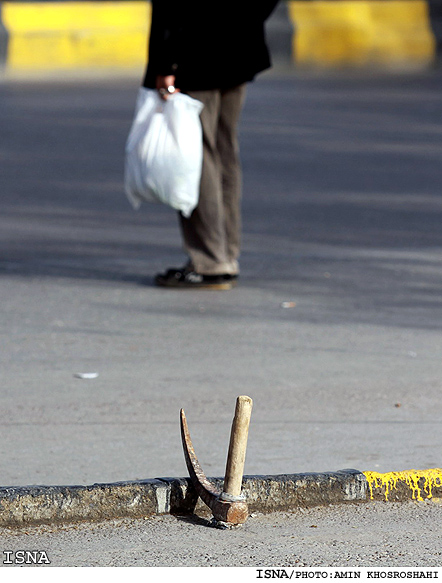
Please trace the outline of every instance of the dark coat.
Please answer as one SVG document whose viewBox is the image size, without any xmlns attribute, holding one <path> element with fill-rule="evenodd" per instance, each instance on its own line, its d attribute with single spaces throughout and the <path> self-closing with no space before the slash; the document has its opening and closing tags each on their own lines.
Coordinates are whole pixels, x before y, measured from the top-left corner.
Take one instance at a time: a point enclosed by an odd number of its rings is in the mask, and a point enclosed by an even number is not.
<svg viewBox="0 0 442 583">
<path fill-rule="evenodd" d="M 176 75 L 176 87 L 184 91 L 230 88 L 252 80 L 256 74 L 272 66 L 265 40 L 264 24 L 279 0 L 152 0 L 152 23 L 149 47 L 149 62 L 143 85 L 150 88 L 155 88 L 156 75 Z"/>
</svg>

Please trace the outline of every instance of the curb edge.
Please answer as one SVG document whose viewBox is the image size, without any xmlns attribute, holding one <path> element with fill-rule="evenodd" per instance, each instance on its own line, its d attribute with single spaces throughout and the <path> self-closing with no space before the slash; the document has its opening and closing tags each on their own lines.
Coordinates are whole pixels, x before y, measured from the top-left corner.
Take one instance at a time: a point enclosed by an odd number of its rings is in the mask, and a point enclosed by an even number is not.
<svg viewBox="0 0 442 583">
<path fill-rule="evenodd" d="M 110 519 L 151 517 L 157 515 L 207 515 L 209 511 L 197 497 L 189 478 L 164 478 L 151 479 L 84 486 L 44 486 L 0 487 L 0 527 L 16 527 L 43 524 L 57 524 L 87 521 L 101 521 Z M 396 502 L 423 499 L 416 496 L 415 490 L 409 488 L 404 481 L 395 485 L 394 492 L 390 487 L 389 496 L 385 496 L 385 488 L 382 484 L 373 489 L 362 471 L 349 469 L 335 472 L 245 476 L 243 482 L 243 490 L 251 513 L 260 512 L 265 514 L 278 511 L 293 511 L 300 508 L 382 500 Z M 208 478 L 216 487 L 222 486 L 223 478 Z M 442 492 L 430 492 L 425 499 L 442 496 Z M 417 480 L 424 480 L 424 472 L 416 472 Z"/>
</svg>

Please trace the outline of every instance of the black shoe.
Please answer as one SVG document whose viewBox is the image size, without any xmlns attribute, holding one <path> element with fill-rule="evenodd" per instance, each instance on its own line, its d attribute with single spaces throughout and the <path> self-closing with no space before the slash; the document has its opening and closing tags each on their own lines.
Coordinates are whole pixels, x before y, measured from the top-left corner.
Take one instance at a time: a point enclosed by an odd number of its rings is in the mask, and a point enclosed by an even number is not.
<svg viewBox="0 0 442 583">
<path fill-rule="evenodd" d="M 229 290 L 233 288 L 237 282 L 238 276 L 225 274 L 219 275 L 203 275 L 183 268 L 181 269 L 170 269 L 162 274 L 158 274 L 155 278 L 155 282 L 157 286 L 173 288 L 188 289 Z"/>
</svg>

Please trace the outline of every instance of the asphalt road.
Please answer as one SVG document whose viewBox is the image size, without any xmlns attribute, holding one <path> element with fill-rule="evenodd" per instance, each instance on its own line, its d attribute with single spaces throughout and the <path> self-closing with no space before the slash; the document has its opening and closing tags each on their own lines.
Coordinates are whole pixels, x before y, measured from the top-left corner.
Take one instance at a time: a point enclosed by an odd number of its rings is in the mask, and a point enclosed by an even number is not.
<svg viewBox="0 0 442 583">
<path fill-rule="evenodd" d="M 123 153 L 136 99 L 138 79 L 37 83 L 9 82 L 0 84 L 0 368 L 1 481 L 3 486 L 82 484 L 186 475 L 179 434 L 179 408 L 185 409 L 197 454 L 208 476 L 223 476 L 236 395 L 246 394 L 255 399 L 245 473 L 270 474 L 353 469 L 385 471 L 441 467 L 442 292 L 442 72 L 410 74 L 315 76 L 264 76 L 250 88 L 241 128 L 244 175 L 244 233 L 240 286 L 229 292 L 164 291 L 151 286 L 155 272 L 184 262 L 175 212 L 153 204 L 134 212 L 123 194 Z M 77 379 L 75 373 L 99 373 L 93 380 Z"/>
</svg>

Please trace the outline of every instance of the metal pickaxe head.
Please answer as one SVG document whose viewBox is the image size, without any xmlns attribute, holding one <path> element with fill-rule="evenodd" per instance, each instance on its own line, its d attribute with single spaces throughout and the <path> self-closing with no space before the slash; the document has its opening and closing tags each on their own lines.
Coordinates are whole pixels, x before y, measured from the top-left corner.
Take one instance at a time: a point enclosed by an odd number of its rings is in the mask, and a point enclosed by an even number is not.
<svg viewBox="0 0 442 583">
<path fill-rule="evenodd" d="M 199 463 L 192 444 L 185 414 L 182 408 L 180 413 L 181 419 L 181 433 L 185 459 L 192 483 L 197 493 L 206 505 L 211 509 L 214 519 L 218 522 L 230 525 L 237 525 L 245 523 L 248 517 L 248 506 L 241 494 L 241 490 L 248 434 L 252 405 L 252 399 L 241 395 L 237 400 L 235 414 L 232 427 L 223 491 L 218 491 L 210 482 L 205 475 Z"/>
</svg>

